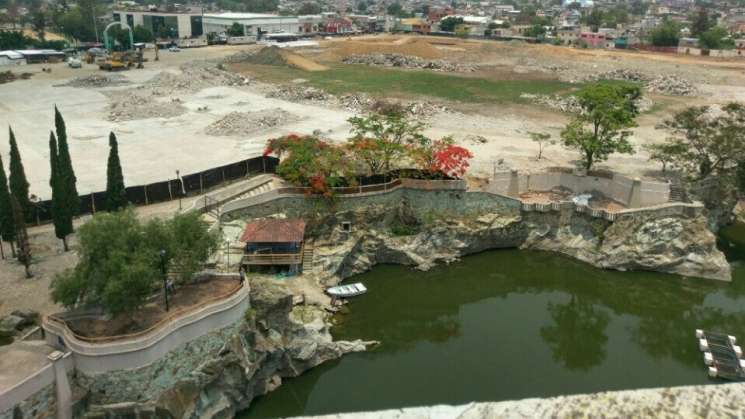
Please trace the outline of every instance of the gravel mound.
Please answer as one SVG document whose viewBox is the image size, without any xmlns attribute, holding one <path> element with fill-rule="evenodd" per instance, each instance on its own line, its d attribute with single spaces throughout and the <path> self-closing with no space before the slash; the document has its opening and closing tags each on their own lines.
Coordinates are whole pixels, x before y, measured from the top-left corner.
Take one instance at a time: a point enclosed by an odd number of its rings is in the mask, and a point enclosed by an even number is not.
<svg viewBox="0 0 745 419">
<path fill-rule="evenodd" d="M 349 64 L 358 64 L 376 66 L 392 67 L 411 68 L 426 69 L 445 72 L 472 72 L 476 70 L 476 66 L 462 64 L 438 59 L 430 60 L 417 57 L 400 54 L 369 54 L 367 55 L 353 55 L 343 58 L 342 62 Z"/>
<path fill-rule="evenodd" d="M 58 86 L 63 86 L 81 88 L 100 88 L 128 84 L 129 80 L 124 75 L 118 74 L 110 74 L 104 75 L 92 74 L 92 75 L 77 77 L 63 84 L 57 85 Z"/>
<path fill-rule="evenodd" d="M 299 120 L 300 118 L 282 109 L 277 108 L 256 112 L 232 112 L 207 127 L 205 131 L 208 135 L 217 136 L 223 136 L 244 135 L 261 130 L 275 127 Z"/>
</svg>

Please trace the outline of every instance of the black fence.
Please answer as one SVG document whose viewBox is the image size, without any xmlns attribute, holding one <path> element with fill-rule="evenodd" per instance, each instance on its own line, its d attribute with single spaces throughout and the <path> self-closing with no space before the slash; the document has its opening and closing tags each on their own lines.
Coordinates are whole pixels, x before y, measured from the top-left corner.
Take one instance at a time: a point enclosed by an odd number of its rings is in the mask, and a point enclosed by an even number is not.
<svg viewBox="0 0 745 419">
<path fill-rule="evenodd" d="M 264 173 L 274 173 L 279 161 L 277 157 L 261 156 L 191 174 L 182 175 L 181 180 L 173 179 L 143 185 L 127 187 L 126 192 L 129 202 L 134 205 L 148 205 L 200 194 L 220 185 L 255 174 Z M 106 207 L 106 191 L 95 192 L 80 196 L 80 214 L 91 214 Z M 51 221 L 51 199 L 34 203 L 35 208 L 30 221 L 39 224 Z"/>
</svg>

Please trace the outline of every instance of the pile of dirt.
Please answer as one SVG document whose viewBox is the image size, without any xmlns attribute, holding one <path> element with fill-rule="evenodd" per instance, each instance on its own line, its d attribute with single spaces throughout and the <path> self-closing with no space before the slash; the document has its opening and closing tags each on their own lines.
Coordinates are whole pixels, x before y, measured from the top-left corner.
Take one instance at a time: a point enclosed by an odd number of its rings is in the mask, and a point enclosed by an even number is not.
<svg viewBox="0 0 745 419">
<path fill-rule="evenodd" d="M 342 62 L 349 64 L 359 64 L 376 66 L 427 69 L 432 70 L 446 72 L 472 72 L 476 70 L 475 66 L 457 63 L 439 59 L 432 60 L 424 59 L 418 57 L 399 54 L 369 54 L 367 55 L 354 55 L 343 58 Z"/>
<path fill-rule="evenodd" d="M 9 83 L 16 80 L 25 80 L 31 78 L 32 74 L 25 72 L 18 74 L 12 72 L 9 70 L 4 72 L 0 72 L 0 84 Z"/>
<path fill-rule="evenodd" d="M 225 63 L 245 63 L 261 65 L 265 65 L 280 66 L 287 65 L 287 62 L 284 57 L 280 48 L 276 46 L 267 46 L 258 51 L 242 51 L 225 58 Z"/>
<path fill-rule="evenodd" d="M 206 88 L 218 86 L 240 86 L 249 84 L 249 79 L 235 73 L 228 71 L 222 69 L 220 65 L 208 62 L 193 62 L 180 66 L 181 74 L 177 74 L 169 72 L 161 72 L 138 88 L 139 89 L 151 89 L 155 95 L 167 95 L 176 92 L 196 92 Z"/>
<path fill-rule="evenodd" d="M 645 82 L 650 79 L 644 74 L 638 71 L 626 69 L 616 69 L 607 72 L 601 73 L 592 77 L 593 80 L 615 80 L 633 82 Z"/>
<path fill-rule="evenodd" d="M 205 131 L 207 135 L 218 136 L 223 136 L 246 135 L 261 130 L 275 127 L 299 120 L 298 117 L 282 109 L 277 108 L 256 112 L 231 112 L 224 117 L 208 126 Z"/>
<path fill-rule="evenodd" d="M 245 51 L 237 53 L 226 58 L 224 62 L 230 64 L 246 63 L 250 64 L 276 66 L 291 66 L 306 71 L 326 71 L 328 67 L 321 65 L 310 59 L 286 50 L 281 49 L 276 46 L 269 46 L 255 52 L 249 51 Z"/>
<path fill-rule="evenodd" d="M 111 100 L 109 104 L 107 119 L 113 122 L 129 121 L 136 120 L 154 118 L 172 118 L 184 114 L 187 110 L 178 99 L 172 99 L 169 101 L 159 101 L 154 97 L 146 95 L 134 94 L 114 94 L 110 95 Z"/>
<path fill-rule="evenodd" d="M 63 84 L 57 85 L 55 86 L 61 86 L 81 88 L 99 88 L 123 85 L 128 84 L 129 80 L 122 74 L 92 74 L 92 75 L 77 77 Z"/>
<path fill-rule="evenodd" d="M 398 54 L 429 59 L 442 58 L 442 52 L 425 40 L 413 38 L 403 38 L 397 41 L 361 40 L 354 40 L 352 39 L 334 44 L 335 49 L 334 52 L 341 57 L 345 57 L 355 55 L 383 54 Z"/>
<path fill-rule="evenodd" d="M 331 95 L 322 90 L 311 87 L 307 87 L 294 85 L 288 86 L 279 86 L 273 90 L 270 91 L 266 96 L 270 98 L 276 98 L 286 100 L 292 102 L 298 102 L 324 104 L 329 104 L 327 103 L 335 98 Z"/>
</svg>

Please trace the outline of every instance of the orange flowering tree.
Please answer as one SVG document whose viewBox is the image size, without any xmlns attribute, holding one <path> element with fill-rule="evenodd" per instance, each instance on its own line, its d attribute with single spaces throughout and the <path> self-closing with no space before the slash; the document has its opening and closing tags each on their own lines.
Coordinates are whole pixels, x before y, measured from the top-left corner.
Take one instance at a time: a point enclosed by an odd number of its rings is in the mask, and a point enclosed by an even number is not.
<svg viewBox="0 0 745 419">
<path fill-rule="evenodd" d="M 340 186 L 354 179 L 352 167 L 343 147 L 336 146 L 314 136 L 300 136 L 293 134 L 282 137 L 269 139 L 263 155 L 273 154 L 281 159 L 276 171 L 279 176 L 297 186 L 310 187 L 310 193 L 322 195 L 328 198 L 333 196 L 333 187 Z"/>
</svg>

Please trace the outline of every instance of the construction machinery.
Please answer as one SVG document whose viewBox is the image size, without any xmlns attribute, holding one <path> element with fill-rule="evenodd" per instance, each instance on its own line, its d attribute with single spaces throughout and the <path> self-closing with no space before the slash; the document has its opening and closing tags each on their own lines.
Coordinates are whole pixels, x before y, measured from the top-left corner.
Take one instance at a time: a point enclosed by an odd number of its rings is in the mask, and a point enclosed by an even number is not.
<svg viewBox="0 0 745 419">
<path fill-rule="evenodd" d="M 99 67 L 101 70 L 112 71 L 118 71 L 127 70 L 135 64 L 136 60 L 135 53 L 127 51 L 121 52 L 114 51 L 106 57 L 106 58 L 103 62 L 99 63 Z"/>
</svg>

